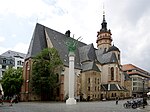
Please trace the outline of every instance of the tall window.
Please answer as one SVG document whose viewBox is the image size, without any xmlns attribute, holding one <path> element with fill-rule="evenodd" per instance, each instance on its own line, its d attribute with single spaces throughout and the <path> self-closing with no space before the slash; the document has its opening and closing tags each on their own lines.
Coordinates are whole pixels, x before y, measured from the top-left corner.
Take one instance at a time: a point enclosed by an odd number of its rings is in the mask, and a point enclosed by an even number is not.
<svg viewBox="0 0 150 112">
<path fill-rule="evenodd" d="M 96 79 L 95 77 L 95 85 L 96 83 L 97 77 Z"/>
<path fill-rule="evenodd" d="M 118 68 L 116 66 L 116 80 L 118 81 L 119 80 L 118 73 Z"/>
<path fill-rule="evenodd" d="M 98 79 L 98 85 L 99 83 L 99 77 Z"/>
<path fill-rule="evenodd" d="M 114 68 L 112 66 L 111 71 L 111 80 L 114 80 Z"/>
<path fill-rule="evenodd" d="M 6 60 L 4 58 L 3 63 L 4 64 L 6 64 Z"/>
<path fill-rule="evenodd" d="M 90 91 L 90 86 L 88 86 L 88 91 Z"/>
<path fill-rule="evenodd" d="M 6 69 L 6 65 L 2 65 L 2 69 Z"/>
<path fill-rule="evenodd" d="M 95 86 L 95 92 L 97 89 L 96 88 L 98 87 Z"/>
<path fill-rule="evenodd" d="M 88 82 L 90 85 L 90 78 L 88 78 Z"/>
<path fill-rule="evenodd" d="M 118 54 L 118 60 L 120 60 L 120 54 Z"/>
<path fill-rule="evenodd" d="M 29 88 L 29 82 L 28 84 L 29 80 L 29 72 L 30 74 L 29 67 L 29 63 L 27 62 L 25 66 L 26 66 L 25 77 L 25 82 L 26 80 L 25 85 L 25 92 L 28 92 Z"/>
<path fill-rule="evenodd" d="M 22 65 L 22 62 L 21 61 L 17 61 L 17 65 Z"/>
</svg>

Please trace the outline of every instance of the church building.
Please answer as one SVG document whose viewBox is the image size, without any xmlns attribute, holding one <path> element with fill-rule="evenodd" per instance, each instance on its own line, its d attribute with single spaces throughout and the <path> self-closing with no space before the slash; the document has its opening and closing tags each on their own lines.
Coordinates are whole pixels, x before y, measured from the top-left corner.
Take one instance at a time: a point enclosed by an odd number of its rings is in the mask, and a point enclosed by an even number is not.
<svg viewBox="0 0 150 112">
<path fill-rule="evenodd" d="M 129 97 L 129 91 L 125 88 L 124 87 L 124 76 L 123 72 L 121 68 L 120 50 L 115 45 L 111 45 L 113 40 L 111 36 L 111 30 L 107 29 L 107 23 L 105 19 L 105 15 L 103 15 L 103 20 L 101 24 L 101 28 L 99 31 L 98 30 L 96 44 L 97 42 L 97 48 L 94 48 L 94 45 L 92 43 L 88 45 L 82 42 L 78 41 L 77 48 L 75 52 L 75 60 L 74 64 L 75 74 L 74 73 L 75 81 L 75 98 L 82 100 L 90 101 L 92 100 L 115 99 L 116 97 L 123 98 Z M 45 48 L 50 48 L 54 47 L 58 52 L 63 63 L 63 69 L 58 70 L 57 72 L 59 79 L 59 85 L 56 89 L 57 93 L 55 96 L 55 100 L 64 101 L 66 98 L 68 94 L 68 85 L 69 63 L 69 59 L 68 55 L 69 53 L 65 42 L 71 39 L 75 40 L 74 38 L 70 37 L 70 32 L 69 30 L 64 34 L 61 33 L 38 23 L 37 22 L 30 44 L 26 57 L 24 66 L 24 70 L 23 75 L 24 81 L 21 92 L 21 100 L 24 101 L 43 100 L 43 99 L 35 95 L 33 91 L 32 90 L 31 82 L 30 82 L 32 74 L 32 59 Z"/>
</svg>

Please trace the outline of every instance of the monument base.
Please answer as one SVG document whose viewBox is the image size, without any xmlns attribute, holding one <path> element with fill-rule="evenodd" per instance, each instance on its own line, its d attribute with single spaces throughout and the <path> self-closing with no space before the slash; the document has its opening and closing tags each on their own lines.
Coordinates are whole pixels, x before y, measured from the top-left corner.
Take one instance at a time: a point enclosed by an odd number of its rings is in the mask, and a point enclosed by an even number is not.
<svg viewBox="0 0 150 112">
<path fill-rule="evenodd" d="M 73 98 L 69 98 L 66 100 L 66 104 L 70 105 L 75 104 L 76 104 L 76 100 Z"/>
</svg>

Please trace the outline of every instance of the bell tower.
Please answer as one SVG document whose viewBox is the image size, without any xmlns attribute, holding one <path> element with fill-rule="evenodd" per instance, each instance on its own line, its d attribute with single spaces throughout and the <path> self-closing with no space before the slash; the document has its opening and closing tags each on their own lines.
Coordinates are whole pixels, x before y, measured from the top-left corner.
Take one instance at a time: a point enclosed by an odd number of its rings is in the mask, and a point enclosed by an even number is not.
<svg viewBox="0 0 150 112">
<path fill-rule="evenodd" d="M 111 44 L 112 40 L 111 35 L 112 35 L 110 30 L 111 29 L 107 30 L 107 23 L 105 19 L 105 12 L 103 12 L 103 20 L 101 24 L 101 28 L 100 31 L 97 32 L 97 39 L 96 44 L 97 42 L 97 48 L 99 49 L 103 49 L 108 50 L 109 48 L 110 46 L 111 48 Z"/>
</svg>

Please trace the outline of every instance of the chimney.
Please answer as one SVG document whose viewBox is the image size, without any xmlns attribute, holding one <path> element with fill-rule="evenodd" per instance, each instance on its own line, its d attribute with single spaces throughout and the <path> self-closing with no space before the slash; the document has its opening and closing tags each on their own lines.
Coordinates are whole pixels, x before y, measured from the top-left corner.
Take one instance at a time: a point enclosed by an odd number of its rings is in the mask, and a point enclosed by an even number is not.
<svg viewBox="0 0 150 112">
<path fill-rule="evenodd" d="M 70 37 L 70 32 L 71 34 L 70 30 L 67 30 L 65 34 L 67 37 Z"/>
</svg>

